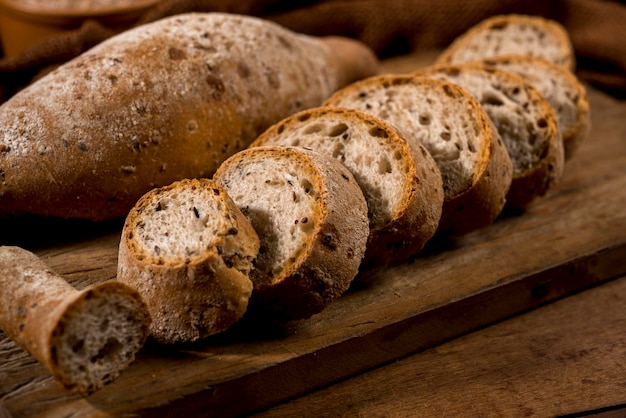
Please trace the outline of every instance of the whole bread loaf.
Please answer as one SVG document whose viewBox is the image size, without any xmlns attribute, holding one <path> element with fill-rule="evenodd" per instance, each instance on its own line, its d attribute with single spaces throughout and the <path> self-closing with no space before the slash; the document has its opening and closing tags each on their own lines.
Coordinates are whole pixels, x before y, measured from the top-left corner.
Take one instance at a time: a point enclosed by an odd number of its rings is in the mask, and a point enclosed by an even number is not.
<svg viewBox="0 0 626 418">
<path fill-rule="evenodd" d="M 131 210 L 124 225 L 119 247 L 117 279 L 137 290 L 147 304 L 152 319 L 151 334 L 157 341 L 169 344 L 195 341 L 225 330 L 242 317 L 246 311 L 253 285 L 248 276 L 259 249 L 259 238 L 250 223 L 220 186 L 210 179 L 184 179 L 146 193 Z"/>
<path fill-rule="evenodd" d="M 128 286 L 114 280 L 101 283 L 79 291 L 52 270 L 36 255 L 20 247 L 2 246 L 0 250 L 0 328 L 14 341 L 38 360 L 64 388 L 86 395 L 95 391 L 116 378 L 133 360 L 147 338 L 150 319 L 146 306 L 137 292 Z"/>
<path fill-rule="evenodd" d="M 248 218 L 259 236 L 261 247 L 250 277 L 254 285 L 249 309 L 259 317 L 267 316 L 282 322 L 307 318 L 321 311 L 345 292 L 356 275 L 364 255 L 369 231 L 366 200 L 352 173 L 338 161 L 327 155 L 300 147 L 262 146 L 243 150 L 226 160 L 218 169 L 214 177 Z"/>
<path fill-rule="evenodd" d="M 100 44 L 29 86 L 0 106 L 0 215 L 25 213 L 96 220 L 125 216 L 140 196 L 152 188 L 169 184 L 181 178 L 209 177 L 224 159 L 246 146 L 270 125 L 295 112 L 318 105 L 339 87 L 356 79 L 375 73 L 377 61 L 372 52 L 360 43 L 342 38 L 314 38 L 294 33 L 270 22 L 250 17 L 218 13 L 177 15 L 127 31 Z"/>
<path fill-rule="evenodd" d="M 435 160 L 443 179 L 444 198 L 441 219 L 437 231 L 452 235 L 460 235 L 485 226 L 493 222 L 505 205 L 505 196 L 510 188 L 512 175 L 512 163 L 505 147 L 489 118 L 479 103 L 464 89 L 450 82 L 412 75 L 396 75 L 374 76 L 352 83 L 333 94 L 324 104 L 328 106 L 339 106 L 353 108 L 371 113 L 385 120 L 395 127 L 414 148 L 422 144 Z"/>
<path fill-rule="evenodd" d="M 306 147 L 333 157 L 346 166 L 354 176 L 366 198 L 370 225 L 370 233 L 363 266 L 380 265 L 405 259 L 420 251 L 437 230 L 443 205 L 443 192 L 441 175 L 434 160 L 422 145 L 411 148 L 398 131 L 385 121 L 370 114 L 354 109 L 334 107 L 319 107 L 303 111 L 284 119 L 267 130 L 252 143 L 250 147 L 274 145 Z"/>
</svg>

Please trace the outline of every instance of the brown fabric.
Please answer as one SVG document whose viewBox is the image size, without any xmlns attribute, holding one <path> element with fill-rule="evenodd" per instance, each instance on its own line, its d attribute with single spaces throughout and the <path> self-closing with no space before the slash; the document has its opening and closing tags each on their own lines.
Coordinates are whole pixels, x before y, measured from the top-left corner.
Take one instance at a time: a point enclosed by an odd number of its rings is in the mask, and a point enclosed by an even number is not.
<svg viewBox="0 0 626 418">
<path fill-rule="evenodd" d="M 621 98 L 626 97 L 626 24 L 626 5 L 621 1 L 597 0 L 560 0 L 547 2 L 542 0 L 477 0 L 470 2 L 459 0 L 435 1 L 423 0 L 330 0 L 295 2 L 283 0 L 164 0 L 144 14 L 137 24 L 147 23 L 166 16 L 193 11 L 202 12 L 218 11 L 253 15 L 271 20 L 296 31 L 313 35 L 342 35 L 358 39 L 369 45 L 381 58 L 426 49 L 445 47 L 457 36 L 481 20 L 491 15 L 503 13 L 520 13 L 541 15 L 561 22 L 569 32 L 577 54 L 579 77 Z M 19 56 L 0 60 L 0 103 L 50 68 L 66 61 L 112 35 L 111 31 L 92 21 L 88 21 L 79 29 L 37 44 Z"/>
</svg>

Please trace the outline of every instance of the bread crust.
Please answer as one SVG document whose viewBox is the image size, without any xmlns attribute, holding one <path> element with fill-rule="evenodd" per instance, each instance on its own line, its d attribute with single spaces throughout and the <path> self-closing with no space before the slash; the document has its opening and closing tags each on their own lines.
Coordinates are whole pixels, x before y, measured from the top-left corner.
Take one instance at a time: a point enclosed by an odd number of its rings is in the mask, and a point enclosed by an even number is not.
<svg viewBox="0 0 626 418">
<path fill-rule="evenodd" d="M 7 335 L 39 361 L 65 389 L 86 395 L 95 391 L 117 377 L 134 359 L 134 355 L 143 345 L 148 335 L 150 319 L 146 306 L 137 292 L 124 284 L 114 281 L 103 282 L 78 291 L 54 272 L 37 255 L 18 247 L 2 246 L 0 250 L 0 265 L 3 273 L 0 277 L 0 326 Z M 104 371 L 89 375 L 77 369 L 83 360 L 78 359 L 74 365 L 72 359 L 63 354 L 62 346 L 67 344 L 64 339 L 73 338 L 65 334 L 75 320 L 79 320 L 93 302 L 105 305 L 110 302 L 110 309 L 116 310 L 126 318 L 132 330 L 123 340 L 124 346 L 116 349 L 113 357 L 105 359 Z M 99 330 L 85 330 L 79 337 L 89 341 L 89 333 L 97 337 Z M 106 357 L 106 344 L 100 342 L 99 351 Z M 121 324 L 110 324 L 119 328 Z M 87 370 L 90 365 L 82 364 Z M 103 317 L 101 321 L 109 321 Z M 123 308 L 119 303 L 121 299 Z"/>
<path fill-rule="evenodd" d="M 278 273 L 267 271 L 258 267 L 250 275 L 255 284 L 250 307 L 259 315 L 266 315 L 283 322 L 307 318 L 320 312 L 345 292 L 356 275 L 365 252 L 369 231 L 366 202 L 362 192 L 351 173 L 335 159 L 307 149 L 291 147 L 267 147 L 248 148 L 229 158 L 218 169 L 214 177 L 231 195 L 232 181 L 245 179 L 241 177 L 229 178 L 229 173 L 245 172 L 245 164 L 250 161 L 267 159 L 278 160 L 288 159 L 302 168 L 316 196 L 314 207 L 314 227 L 304 248 L 288 262 L 282 265 Z M 268 202 L 261 202 L 259 207 L 267 211 Z M 262 245 L 268 237 L 260 234 Z M 259 225 L 252 220 L 253 225 L 259 231 Z M 284 222 L 294 222 L 286 218 Z M 258 196 L 259 201 L 264 196 Z"/>
<path fill-rule="evenodd" d="M 506 197 L 506 206 L 515 209 L 523 209 L 536 198 L 543 195 L 556 184 L 562 175 L 564 167 L 564 148 L 555 113 L 552 107 L 539 91 L 523 78 L 513 73 L 478 62 L 434 66 L 417 71 L 416 74 L 438 78 L 457 83 L 467 89 L 482 104 L 507 148 L 513 164 L 512 182 Z M 511 112 L 502 120 L 499 108 L 508 104 L 499 103 L 500 98 L 492 97 L 494 89 L 508 99 Z M 538 143 L 539 149 L 532 149 L 535 145 L 531 143 L 527 149 L 517 145 L 525 141 Z M 531 138 L 523 138 L 522 132 L 530 131 Z M 477 87 L 472 81 L 480 81 L 482 87 Z M 522 158 L 529 160 L 523 163 L 517 160 Z M 471 81 L 463 79 L 468 74 Z M 511 122 L 512 117 L 517 117 Z M 528 115 L 532 115 L 532 121 Z"/>
<path fill-rule="evenodd" d="M 446 100 L 463 102 L 467 112 L 472 115 L 474 129 L 478 132 L 484 146 L 476 150 L 477 162 L 465 188 L 457 192 L 446 191 L 444 182 L 444 199 L 441 217 L 437 233 L 449 235 L 461 235 L 483 227 L 493 222 L 505 205 L 505 197 L 511 183 L 512 169 L 511 162 L 505 147 L 480 104 L 465 90 L 454 84 L 438 80 L 407 74 L 391 74 L 372 77 L 350 84 L 335 93 L 323 104 L 333 106 L 355 107 L 369 112 L 369 105 L 362 93 L 369 91 L 384 90 L 392 86 L 407 86 L 430 91 Z M 410 145 L 417 149 L 420 140 L 415 137 L 416 133 L 408 131 L 396 121 L 393 125 L 398 128 Z M 410 110 L 413 118 L 418 119 L 420 111 L 425 110 L 425 106 L 413 102 Z M 388 114 L 382 118 L 390 121 Z M 387 110 L 384 106 L 380 109 Z"/>
<path fill-rule="evenodd" d="M 361 131 L 373 132 L 378 141 L 384 141 L 389 149 L 383 150 L 394 155 L 385 155 L 403 165 L 397 168 L 403 179 L 400 200 L 383 219 L 380 213 L 373 214 L 371 206 L 369 210 L 370 222 L 370 232 L 362 268 L 386 264 L 406 259 L 422 250 L 424 246 L 433 236 L 437 230 L 441 216 L 443 201 L 443 191 L 441 175 L 435 162 L 423 146 L 411 147 L 395 128 L 383 120 L 370 114 L 354 109 L 334 107 L 318 107 L 303 111 L 284 119 L 267 130 L 252 143 L 251 147 L 274 145 L 286 145 L 296 138 L 300 146 L 320 151 L 314 135 L 304 136 L 297 132 L 309 123 L 345 124 L 347 138 L 336 136 L 332 138 L 339 144 L 349 140 L 366 146 L 375 140 L 373 136 L 358 135 Z M 369 187 L 376 180 L 364 177 L 368 174 L 359 172 L 357 165 L 352 172 L 362 189 Z M 341 151 L 336 157 L 339 161 L 351 158 Z M 369 152 L 374 153 L 377 145 L 373 143 Z M 345 164 L 350 171 L 351 165 Z M 377 194 L 372 199 L 380 198 Z"/>
<path fill-rule="evenodd" d="M 259 238 L 245 217 L 223 189 L 210 179 L 184 179 L 158 189 L 154 189 L 144 195 L 131 210 L 125 222 L 119 247 L 117 279 L 138 291 L 147 304 L 152 319 L 151 334 L 155 340 L 165 344 L 174 344 L 195 341 L 223 331 L 241 318 L 246 311 L 253 286 L 248 276 L 259 247 Z M 141 225 L 163 196 L 173 201 L 176 193 L 184 189 L 211 196 L 218 201 L 219 212 L 208 214 L 211 218 L 223 220 L 219 228 L 212 232 L 216 241 L 207 244 L 198 255 L 178 255 L 165 259 L 157 253 L 142 248 L 136 237 L 141 233 L 150 235 L 150 231 L 141 232 Z M 173 230 L 180 227 L 176 224 L 165 225 L 165 220 L 162 227 Z M 170 204 L 185 205 L 179 201 Z"/>
<path fill-rule="evenodd" d="M 521 48 L 528 46 L 524 53 L 530 55 L 539 56 L 573 71 L 576 65 L 575 55 L 571 41 L 567 32 L 562 25 L 555 21 L 538 16 L 519 14 L 507 14 L 493 16 L 480 22 L 466 31 L 453 41 L 439 56 L 436 61 L 437 65 L 451 64 L 471 61 L 475 61 L 500 55 L 519 54 Z M 516 38 L 512 48 L 500 48 L 497 53 L 490 53 L 481 36 L 492 31 L 502 29 L 508 25 L 522 26 L 542 31 L 550 38 L 557 50 L 553 54 L 545 48 L 538 47 L 525 44 L 525 40 L 520 37 Z M 476 57 L 468 58 L 461 55 L 474 53 Z"/>
<path fill-rule="evenodd" d="M 505 55 L 484 60 L 485 64 L 513 72 L 521 76 L 531 83 L 549 101 L 556 113 L 560 132 L 562 137 L 566 160 L 571 158 L 589 133 L 591 125 L 589 104 L 585 87 L 578 79 L 575 74 L 556 64 L 541 58 L 524 55 Z M 565 96 L 566 100 L 562 100 L 558 96 Z"/>
<path fill-rule="evenodd" d="M 18 93 L 0 107 L 0 214 L 29 214 L 98 220 L 125 216 L 140 196 L 149 190 L 182 178 L 209 177 L 224 159 L 248 145 L 256 136 L 273 123 L 297 111 L 318 105 L 337 88 L 353 79 L 372 74 L 376 71 L 376 57 L 362 43 L 339 38 L 327 40 L 297 34 L 270 22 L 251 17 L 220 13 L 191 13 L 174 16 L 127 31 L 105 41 L 47 75 Z M 349 54 L 354 60 L 338 59 L 336 54 Z"/>
</svg>

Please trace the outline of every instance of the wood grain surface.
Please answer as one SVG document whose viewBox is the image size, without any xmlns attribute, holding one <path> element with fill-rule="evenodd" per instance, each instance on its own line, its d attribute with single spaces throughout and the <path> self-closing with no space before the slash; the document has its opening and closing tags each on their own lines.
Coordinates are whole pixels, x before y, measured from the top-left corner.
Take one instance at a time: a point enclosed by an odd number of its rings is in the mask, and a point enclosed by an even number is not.
<svg viewBox="0 0 626 418">
<path fill-rule="evenodd" d="M 351 417 L 548 417 L 575 415 L 580 416 L 586 412 L 591 416 L 605 418 L 626 417 L 626 286 L 626 276 L 454 340 L 255 415 L 256 418 L 346 416 Z"/>
<path fill-rule="evenodd" d="M 16 417 L 64 417 L 137 415 L 146 416 L 231 416 L 261 409 L 426 349 L 479 328 L 622 275 L 626 273 L 626 104 L 589 88 L 593 126 L 589 138 L 566 167 L 564 178 L 556 189 L 530 206 L 524 213 L 502 215 L 493 225 L 453 241 L 432 243 L 413 260 L 386 269 L 361 273 L 351 290 L 323 312 L 310 319 L 282 326 L 267 324 L 248 317 L 223 334 L 189 346 L 163 347 L 149 341 L 134 363 L 111 384 L 86 398 L 64 392 L 35 360 L 0 333 L 0 412 Z M 115 278 L 120 221 L 95 224 L 80 222 L 30 219 L 3 221 L 1 244 L 17 244 L 33 250 L 76 287 Z M 385 69 L 409 70 L 420 64 L 414 56 L 394 63 Z"/>
</svg>

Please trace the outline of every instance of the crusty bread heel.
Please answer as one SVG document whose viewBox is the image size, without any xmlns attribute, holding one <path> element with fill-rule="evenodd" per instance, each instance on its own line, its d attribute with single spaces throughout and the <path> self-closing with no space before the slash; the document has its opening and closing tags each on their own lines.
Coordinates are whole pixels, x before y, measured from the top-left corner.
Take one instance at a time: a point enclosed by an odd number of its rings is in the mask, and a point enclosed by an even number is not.
<svg viewBox="0 0 626 418">
<path fill-rule="evenodd" d="M 18 247 L 2 246 L 0 252 L 0 328 L 14 341 L 26 350 L 42 364 L 65 389 L 87 395 L 99 389 L 116 378 L 132 362 L 148 336 L 150 318 L 146 306 L 137 292 L 128 286 L 113 280 L 94 285 L 79 291 L 54 272 L 37 255 Z"/>
</svg>

